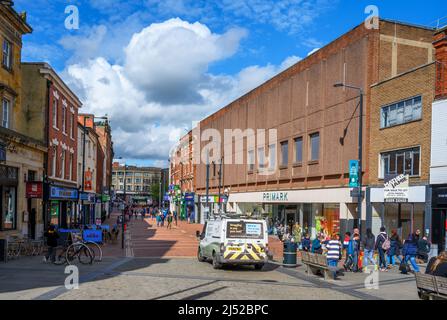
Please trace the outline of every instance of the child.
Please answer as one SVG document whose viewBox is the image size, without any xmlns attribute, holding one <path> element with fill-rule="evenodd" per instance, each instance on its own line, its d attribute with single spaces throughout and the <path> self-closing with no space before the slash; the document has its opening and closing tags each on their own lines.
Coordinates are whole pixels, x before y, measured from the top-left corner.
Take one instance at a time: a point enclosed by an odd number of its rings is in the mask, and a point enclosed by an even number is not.
<svg viewBox="0 0 447 320">
<path fill-rule="evenodd" d="M 305 233 L 305 234 L 302 240 L 302 250 L 306 252 L 310 251 L 311 245 L 311 241 L 308 233 Z"/>
</svg>

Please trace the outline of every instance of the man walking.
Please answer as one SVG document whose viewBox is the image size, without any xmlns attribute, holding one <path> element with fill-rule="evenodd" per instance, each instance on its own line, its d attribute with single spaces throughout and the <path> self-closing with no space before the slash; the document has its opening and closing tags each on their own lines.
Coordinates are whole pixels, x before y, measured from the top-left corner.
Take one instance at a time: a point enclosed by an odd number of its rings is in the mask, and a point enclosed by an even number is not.
<svg viewBox="0 0 447 320">
<path fill-rule="evenodd" d="M 329 269 L 333 275 L 333 279 L 336 280 L 337 278 L 338 261 L 339 261 L 341 254 L 341 246 L 338 235 L 334 234 L 329 241 L 326 246 L 327 250 L 327 261 Z"/>
<path fill-rule="evenodd" d="M 48 262 L 50 260 L 53 264 L 55 261 L 56 249 L 55 249 L 58 245 L 59 234 L 56 230 L 54 225 L 50 225 L 48 231 L 44 233 L 44 235 L 47 239 L 47 246 L 48 250 L 47 254 L 44 258 L 44 262 Z"/>
</svg>

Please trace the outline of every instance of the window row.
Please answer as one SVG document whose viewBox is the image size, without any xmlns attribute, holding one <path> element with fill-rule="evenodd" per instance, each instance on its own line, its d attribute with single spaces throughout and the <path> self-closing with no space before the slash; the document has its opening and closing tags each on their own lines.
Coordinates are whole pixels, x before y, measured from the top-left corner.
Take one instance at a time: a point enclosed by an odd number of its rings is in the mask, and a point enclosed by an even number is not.
<svg viewBox="0 0 447 320">
<path fill-rule="evenodd" d="M 276 144 L 269 145 L 268 155 L 268 166 L 266 163 L 265 148 L 263 147 L 258 148 L 257 156 L 259 168 L 261 169 L 276 170 Z M 320 156 L 320 136 L 319 132 L 309 134 L 309 148 L 308 152 L 309 156 L 308 161 L 318 161 Z M 303 150 L 303 136 L 294 138 L 293 151 L 294 153 L 293 164 L 302 164 L 304 151 Z M 284 141 L 280 143 L 280 167 L 288 167 L 289 163 L 289 141 Z M 255 155 L 253 149 L 248 152 L 248 163 L 249 171 L 254 171 L 255 167 Z"/>
<path fill-rule="evenodd" d="M 63 134 L 68 134 L 67 130 L 68 131 L 70 132 L 70 138 L 74 139 L 75 129 L 76 124 L 77 126 L 75 119 L 75 114 L 72 112 L 69 113 L 69 117 L 68 119 L 67 110 L 67 106 L 63 105 L 61 109 L 62 111 L 61 119 L 60 120 L 58 116 L 59 110 L 59 102 L 57 99 L 53 99 L 52 114 L 52 124 L 55 129 L 59 129 L 61 126 Z M 68 129 L 67 123 L 69 124 L 69 128 Z"/>
<path fill-rule="evenodd" d="M 5 39 L 3 40 L 2 51 L 2 67 L 10 71 L 11 69 L 12 71 L 13 63 L 13 44 L 9 41 Z"/>
<path fill-rule="evenodd" d="M 69 181 L 73 181 L 75 176 L 73 173 L 74 167 L 74 162 L 75 160 L 73 154 L 65 150 L 62 150 L 59 155 L 57 153 L 59 152 L 57 147 L 54 147 L 52 151 L 52 161 L 51 172 L 52 176 L 57 178 L 68 179 Z M 57 159 L 61 159 L 59 163 L 57 163 Z"/>
<path fill-rule="evenodd" d="M 407 174 L 411 176 L 420 176 L 420 147 L 416 147 L 414 148 L 404 149 L 381 153 L 380 158 L 380 178 L 384 178 L 386 175 Z"/>
</svg>

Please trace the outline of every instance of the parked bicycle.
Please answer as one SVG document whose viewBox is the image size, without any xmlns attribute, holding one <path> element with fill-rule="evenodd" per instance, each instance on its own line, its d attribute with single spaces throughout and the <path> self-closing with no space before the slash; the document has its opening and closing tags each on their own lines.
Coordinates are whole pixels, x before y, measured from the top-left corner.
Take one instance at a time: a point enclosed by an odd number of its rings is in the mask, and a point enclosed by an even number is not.
<svg viewBox="0 0 447 320">
<path fill-rule="evenodd" d="M 67 246 L 59 247 L 56 248 L 56 255 L 55 260 L 53 263 L 57 265 L 65 265 L 63 264 L 73 265 L 78 262 L 85 265 L 92 264 L 95 258 L 95 253 L 90 249 L 88 245 L 87 245 L 82 242 L 75 242 Z"/>
</svg>

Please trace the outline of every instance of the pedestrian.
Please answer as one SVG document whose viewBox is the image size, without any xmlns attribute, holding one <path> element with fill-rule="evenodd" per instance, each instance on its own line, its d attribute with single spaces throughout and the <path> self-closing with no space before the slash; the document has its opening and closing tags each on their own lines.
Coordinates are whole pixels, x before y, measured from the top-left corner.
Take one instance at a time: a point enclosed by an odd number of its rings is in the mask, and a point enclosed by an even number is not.
<svg viewBox="0 0 447 320">
<path fill-rule="evenodd" d="M 173 217 L 172 213 L 170 212 L 167 217 L 167 229 L 172 229 L 172 225 Z"/>
<path fill-rule="evenodd" d="M 386 253 L 390 248 L 390 241 L 386 232 L 385 226 L 380 228 L 380 232 L 376 240 L 375 248 L 378 252 L 379 256 L 379 265 L 380 271 L 387 271 Z"/>
<path fill-rule="evenodd" d="M 443 277 L 447 277 L 447 251 L 443 251 L 436 257 L 431 258 L 427 266 L 425 273 L 428 274 L 435 276 Z"/>
<path fill-rule="evenodd" d="M 178 216 L 176 210 L 173 211 L 173 213 L 176 227 L 178 224 Z"/>
<path fill-rule="evenodd" d="M 351 240 L 351 233 L 348 231 L 347 233 L 346 231 L 343 242 L 343 246 L 342 246 L 345 258 L 345 261 L 347 261 L 348 257 L 347 250 L 349 243 Z"/>
<path fill-rule="evenodd" d="M 333 279 L 335 280 L 337 279 L 338 263 L 339 259 L 340 261 L 341 253 L 341 244 L 339 240 L 339 236 L 335 233 L 328 242 L 326 246 L 327 250 L 327 262 L 329 269 L 333 275 Z"/>
<path fill-rule="evenodd" d="M 367 272 L 368 261 L 369 262 L 371 262 L 374 266 L 375 270 L 377 267 L 376 263 L 373 258 L 375 246 L 375 237 L 370 228 L 367 228 L 366 233 L 366 235 L 362 243 L 364 251 L 364 255 L 363 266 L 364 271 Z"/>
<path fill-rule="evenodd" d="M 308 233 L 306 233 L 303 238 L 301 242 L 302 246 L 302 250 L 306 252 L 310 251 L 311 245 L 311 241 Z"/>
<path fill-rule="evenodd" d="M 300 225 L 297 221 L 294 226 L 292 231 L 292 235 L 294 239 L 294 241 L 297 245 L 299 247 L 301 246 L 302 230 Z"/>
<path fill-rule="evenodd" d="M 361 246 L 360 237 L 360 233 L 358 228 L 354 228 L 353 231 L 352 238 L 351 236 L 353 248 L 353 256 L 352 254 L 353 262 L 352 272 L 357 272 L 361 271 L 359 267 L 360 248 Z"/>
<path fill-rule="evenodd" d="M 354 250 L 355 240 L 350 236 L 346 246 L 346 257 L 345 262 L 343 266 L 346 272 L 347 271 L 353 271 L 354 269 Z M 349 233 L 350 235 L 350 232 L 346 232 Z"/>
<path fill-rule="evenodd" d="M 400 270 L 403 274 L 407 274 L 409 270 L 408 269 L 408 263 L 409 261 L 413 269 L 412 271 L 413 273 L 420 272 L 419 267 L 416 262 L 418 236 L 415 234 L 410 234 L 406 240 L 405 240 L 402 252 L 404 258 L 402 263 L 401 264 Z"/>
<path fill-rule="evenodd" d="M 320 239 L 320 235 L 316 235 L 318 236 L 313 240 L 312 241 L 311 248 L 311 252 L 313 253 L 322 254 L 323 252 L 323 250 Z"/>
<path fill-rule="evenodd" d="M 277 229 L 277 235 L 279 240 L 282 241 L 283 241 L 284 232 L 284 228 L 283 228 L 282 224 L 279 224 L 279 227 Z"/>
<path fill-rule="evenodd" d="M 50 225 L 48 231 L 44 233 L 45 238 L 46 236 L 47 242 L 47 247 L 48 251 L 46 256 L 45 256 L 43 260 L 44 262 L 48 262 L 49 260 L 53 263 L 55 262 L 56 250 L 55 248 L 59 245 L 58 244 L 59 235 L 54 225 L 52 225 L 54 224 Z"/>
<path fill-rule="evenodd" d="M 156 224 L 158 228 L 161 224 L 161 217 L 159 213 L 157 213 L 155 214 L 156 218 Z"/>
<path fill-rule="evenodd" d="M 420 260 L 417 262 L 423 263 L 427 263 L 428 261 L 428 255 L 431 249 L 431 245 L 428 240 L 426 236 L 423 236 L 422 239 L 419 239 L 417 245 L 418 248 L 417 253 L 417 260 Z"/>
<path fill-rule="evenodd" d="M 402 247 L 402 243 L 396 229 L 392 229 L 390 239 L 390 247 L 387 253 L 388 260 L 388 264 L 392 266 L 395 266 L 395 257 L 399 260 L 399 264 L 400 262 L 401 264 L 402 260 L 400 257 L 400 251 Z"/>
</svg>

